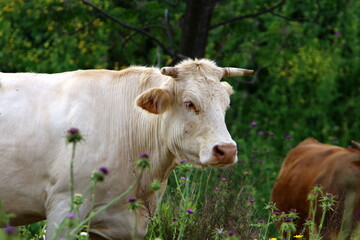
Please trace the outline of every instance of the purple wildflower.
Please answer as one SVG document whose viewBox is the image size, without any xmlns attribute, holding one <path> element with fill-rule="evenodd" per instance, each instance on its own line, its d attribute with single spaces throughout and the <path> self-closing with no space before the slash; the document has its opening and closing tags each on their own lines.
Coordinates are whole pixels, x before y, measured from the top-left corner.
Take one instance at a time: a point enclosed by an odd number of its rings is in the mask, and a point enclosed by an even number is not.
<svg viewBox="0 0 360 240">
<path fill-rule="evenodd" d="M 72 219 L 76 218 L 75 217 L 75 214 L 71 212 L 67 214 L 67 218 Z"/>
<path fill-rule="evenodd" d="M 194 213 L 194 210 L 190 209 L 187 209 L 187 212 L 191 214 Z"/>
<path fill-rule="evenodd" d="M 223 231 L 219 230 L 218 233 L 220 235 L 224 234 L 223 233 Z"/>
<path fill-rule="evenodd" d="M 177 218 L 172 218 L 172 221 L 175 222 L 177 221 Z"/>
<path fill-rule="evenodd" d="M 181 159 L 180 164 L 188 163 L 188 160 L 186 159 L 182 160 Z"/>
<path fill-rule="evenodd" d="M 252 199 L 249 200 L 250 203 L 254 203 L 256 201 Z"/>
<path fill-rule="evenodd" d="M 268 135 L 271 137 L 274 137 L 275 135 L 275 133 L 271 132 L 270 131 Z"/>
<path fill-rule="evenodd" d="M 182 178 L 180 179 L 185 181 L 186 179 L 186 177 L 180 177 Z"/>
<path fill-rule="evenodd" d="M 284 222 L 292 222 L 292 219 L 290 218 L 284 218 Z"/>
<path fill-rule="evenodd" d="M 99 168 L 99 172 L 100 171 L 105 175 L 107 175 L 109 172 L 108 168 L 104 166 L 103 166 Z"/>
<path fill-rule="evenodd" d="M 137 199 L 134 197 L 130 197 L 129 199 L 128 197 L 128 202 L 132 203 L 136 201 Z"/>
<path fill-rule="evenodd" d="M 291 139 L 293 137 L 289 134 L 287 134 L 283 136 L 285 139 Z"/>
<path fill-rule="evenodd" d="M 256 121 L 252 121 L 251 124 L 252 128 L 253 127 L 257 126 L 257 122 Z"/>
<path fill-rule="evenodd" d="M 8 233 L 8 235 L 15 234 L 17 232 L 17 228 L 10 225 L 6 225 L 4 229 L 7 235 Z"/>
<path fill-rule="evenodd" d="M 272 213 L 275 215 L 280 215 L 280 212 L 276 211 Z"/>
<path fill-rule="evenodd" d="M 264 223 L 266 221 L 262 219 L 261 219 L 257 222 L 260 223 Z"/>
<path fill-rule="evenodd" d="M 219 187 L 215 187 L 215 191 L 220 191 L 222 189 Z"/>
<path fill-rule="evenodd" d="M 326 197 L 333 197 L 333 194 L 331 193 L 326 193 Z"/>
<path fill-rule="evenodd" d="M 226 182 L 227 180 L 227 179 L 223 177 L 219 179 L 221 180 L 219 181 Z"/>
<path fill-rule="evenodd" d="M 147 158 L 148 160 L 149 156 L 148 153 L 144 152 L 140 154 L 140 158 Z"/>
<path fill-rule="evenodd" d="M 263 136 L 264 135 L 264 131 L 259 131 L 258 134 L 259 136 Z"/>
<path fill-rule="evenodd" d="M 67 132 L 71 135 L 77 135 L 79 133 L 79 129 L 77 128 L 70 128 Z"/>
<path fill-rule="evenodd" d="M 67 131 L 68 135 L 67 133 L 66 138 L 67 143 L 71 143 L 76 144 L 78 142 L 82 141 L 83 139 L 83 138 L 79 130 L 80 129 L 74 128 L 72 128 Z"/>
<path fill-rule="evenodd" d="M 309 217 L 305 220 L 309 221 L 312 221 L 312 217 Z"/>
<path fill-rule="evenodd" d="M 228 236 L 234 236 L 235 234 L 235 232 L 233 231 L 229 231 L 228 234 Z"/>
<path fill-rule="evenodd" d="M 297 211 L 297 210 L 293 208 L 289 210 L 291 211 L 290 212 L 296 213 Z"/>
</svg>

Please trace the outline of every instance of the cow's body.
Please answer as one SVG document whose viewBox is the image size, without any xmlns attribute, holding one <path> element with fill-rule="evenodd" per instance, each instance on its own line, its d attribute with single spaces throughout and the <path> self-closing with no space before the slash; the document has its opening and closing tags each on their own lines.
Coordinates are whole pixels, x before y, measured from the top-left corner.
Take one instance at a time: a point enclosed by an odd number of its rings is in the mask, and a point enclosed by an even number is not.
<svg viewBox="0 0 360 240">
<path fill-rule="evenodd" d="M 323 144 L 312 138 L 308 138 L 302 142 L 289 152 L 282 165 L 279 175 L 272 192 L 272 200 L 280 210 L 288 212 L 292 209 L 296 209 L 299 214 L 300 218 L 297 222 L 298 230 L 301 230 L 305 221 L 309 216 L 309 202 L 307 198 L 313 187 L 318 184 L 323 187 L 324 193 L 330 193 L 336 196 L 338 204 L 334 206 L 334 212 L 328 212 L 326 216 L 324 228 L 322 232 L 324 239 L 335 239 L 339 232 L 341 226 L 344 208 L 344 202 L 349 194 L 355 194 L 355 199 L 353 205 L 353 210 L 351 220 L 353 227 L 360 221 L 360 151 L 355 149 L 347 149 L 331 145 Z M 322 211 L 319 205 L 315 222 L 319 224 Z"/>
<path fill-rule="evenodd" d="M 15 74 L 0 73 L 0 159 L 2 166 L 0 174 L 0 197 L 7 212 L 16 214 L 17 217 L 11 220 L 12 225 L 21 225 L 47 219 L 47 237 L 50 239 L 56 227 L 69 211 L 69 169 L 71 154 L 71 145 L 65 145 L 66 131 L 73 127 L 79 128 L 85 141 L 77 145 L 75 161 L 75 193 L 82 193 L 89 184 L 89 178 L 93 170 L 105 165 L 110 171 L 104 182 L 98 184 L 95 205 L 95 211 L 123 192 L 134 182 L 137 172 L 134 163 L 142 152 L 148 152 L 153 169 L 144 173 L 138 187 L 124 199 L 92 220 L 90 231 L 106 239 L 130 239 L 134 222 L 134 215 L 128 211 L 126 206 L 128 197 L 137 197 L 151 209 L 140 209 L 138 216 L 138 225 L 139 237 L 143 236 L 146 232 L 148 218 L 156 205 L 154 193 L 150 191 L 149 184 L 154 180 L 160 180 L 163 185 L 161 193 L 165 190 L 167 178 L 179 160 L 186 159 L 199 166 L 223 167 L 236 161 L 236 146 L 225 126 L 224 117 L 225 111 L 229 104 L 230 86 L 220 80 L 226 70 L 207 60 L 186 60 L 175 67 L 176 73 L 163 75 L 158 68 L 133 67 L 122 71 L 96 70 L 83 70 L 54 74 L 19 73 Z M 90 199 L 87 195 L 87 200 L 81 209 L 81 219 L 89 214 Z"/>
</svg>

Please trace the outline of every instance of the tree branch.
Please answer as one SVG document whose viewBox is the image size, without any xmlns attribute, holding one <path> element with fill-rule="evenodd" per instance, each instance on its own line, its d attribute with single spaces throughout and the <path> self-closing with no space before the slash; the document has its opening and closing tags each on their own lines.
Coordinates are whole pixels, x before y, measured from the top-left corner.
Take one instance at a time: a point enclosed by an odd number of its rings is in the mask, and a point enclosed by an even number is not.
<svg viewBox="0 0 360 240">
<path fill-rule="evenodd" d="M 316 3 L 318 11 L 315 17 L 310 19 L 302 18 L 292 18 L 281 15 L 276 13 L 272 11 L 271 10 L 271 14 L 273 14 L 273 15 L 284 19 L 289 21 L 306 22 L 314 22 L 319 18 L 321 10 L 319 0 L 316 0 Z"/>
<path fill-rule="evenodd" d="M 218 23 L 213 25 L 208 28 L 208 30 L 211 30 L 217 27 L 233 22 L 243 19 L 248 18 L 253 18 L 263 14 L 270 13 L 281 6 L 282 5 L 287 1 L 285 0 L 281 0 L 279 3 L 267 9 L 265 9 L 255 13 L 249 14 L 244 15 L 232 18 L 229 19 Z"/>
<path fill-rule="evenodd" d="M 136 32 L 149 38 L 162 48 L 165 53 L 171 56 L 174 56 L 174 53 L 166 47 L 165 46 L 161 41 L 151 34 L 145 31 L 144 30 L 128 24 L 117 18 L 109 14 L 98 7 L 94 5 L 87 0 L 82 0 L 82 1 L 84 4 L 89 6 L 99 12 L 105 17 L 108 18 L 122 26 L 129 29 L 136 31 Z"/>
</svg>

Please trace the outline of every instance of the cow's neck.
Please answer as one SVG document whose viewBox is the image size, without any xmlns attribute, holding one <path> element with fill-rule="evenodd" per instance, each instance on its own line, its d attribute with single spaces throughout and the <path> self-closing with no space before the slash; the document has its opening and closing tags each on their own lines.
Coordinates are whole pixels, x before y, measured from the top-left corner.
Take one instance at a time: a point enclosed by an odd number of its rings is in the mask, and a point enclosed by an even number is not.
<svg viewBox="0 0 360 240">
<path fill-rule="evenodd" d="M 151 169 L 145 171 L 142 178 L 142 182 L 150 183 L 154 180 L 158 180 L 164 182 L 168 177 L 171 171 L 175 166 L 175 159 L 174 155 L 170 152 L 165 141 L 161 135 L 162 119 L 160 115 L 149 114 L 145 112 L 140 112 L 140 115 L 136 116 L 137 120 L 134 121 L 135 125 L 132 129 L 136 129 L 136 134 L 133 135 L 132 142 L 132 146 L 135 146 L 134 152 L 140 153 L 144 152 L 148 153 L 151 164 Z"/>
</svg>

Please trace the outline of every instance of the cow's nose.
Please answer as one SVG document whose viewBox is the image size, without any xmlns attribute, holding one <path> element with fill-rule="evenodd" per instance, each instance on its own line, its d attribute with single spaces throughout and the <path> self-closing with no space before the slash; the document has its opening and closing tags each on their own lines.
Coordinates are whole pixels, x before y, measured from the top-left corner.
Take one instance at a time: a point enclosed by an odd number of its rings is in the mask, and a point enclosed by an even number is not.
<svg viewBox="0 0 360 240">
<path fill-rule="evenodd" d="M 235 144 L 218 144 L 220 145 L 215 145 L 213 148 L 213 154 L 220 164 L 230 164 L 234 162 L 235 162 L 236 155 L 237 151 L 237 148 Z"/>
</svg>

